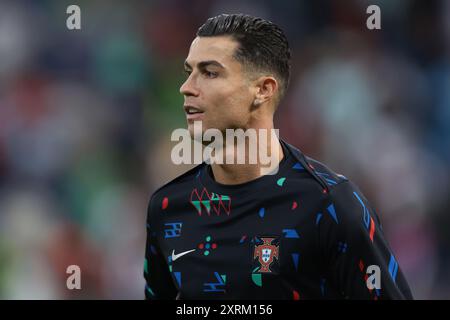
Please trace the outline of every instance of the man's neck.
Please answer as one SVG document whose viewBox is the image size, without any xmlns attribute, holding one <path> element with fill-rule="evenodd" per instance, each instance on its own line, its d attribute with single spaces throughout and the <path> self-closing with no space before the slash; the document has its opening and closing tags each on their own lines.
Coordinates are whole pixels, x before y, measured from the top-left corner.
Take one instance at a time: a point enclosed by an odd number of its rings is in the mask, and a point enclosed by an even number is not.
<svg viewBox="0 0 450 320">
<path fill-rule="evenodd" d="M 262 146 L 258 143 L 257 151 L 258 151 L 257 163 L 253 164 L 249 163 L 249 155 L 246 151 L 245 164 L 237 164 L 237 161 L 232 164 L 222 164 L 212 163 L 211 166 L 215 181 L 221 184 L 229 185 L 240 184 L 254 180 L 267 173 L 267 165 L 262 164 L 260 160 L 261 159 L 259 155 L 262 153 L 271 159 L 271 168 L 278 166 L 284 156 L 283 149 L 278 139 L 272 139 L 270 143 L 263 143 Z M 249 150 L 248 141 L 246 139 L 246 146 L 245 150 Z M 237 150 L 241 149 L 234 146 L 235 155 Z M 270 139 L 270 130 L 268 135 Z"/>
</svg>

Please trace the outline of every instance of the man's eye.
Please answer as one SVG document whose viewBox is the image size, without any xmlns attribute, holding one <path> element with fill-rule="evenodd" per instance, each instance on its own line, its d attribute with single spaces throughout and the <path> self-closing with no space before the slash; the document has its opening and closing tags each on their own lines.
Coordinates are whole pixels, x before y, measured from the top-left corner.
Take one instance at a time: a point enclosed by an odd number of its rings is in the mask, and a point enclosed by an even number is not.
<svg viewBox="0 0 450 320">
<path fill-rule="evenodd" d="M 204 72 L 203 72 L 205 76 L 209 78 L 213 78 L 217 77 L 218 73 L 217 72 L 213 72 L 205 70 Z"/>
<path fill-rule="evenodd" d="M 188 76 L 192 73 L 191 72 L 190 70 L 184 70 L 185 75 Z"/>
</svg>

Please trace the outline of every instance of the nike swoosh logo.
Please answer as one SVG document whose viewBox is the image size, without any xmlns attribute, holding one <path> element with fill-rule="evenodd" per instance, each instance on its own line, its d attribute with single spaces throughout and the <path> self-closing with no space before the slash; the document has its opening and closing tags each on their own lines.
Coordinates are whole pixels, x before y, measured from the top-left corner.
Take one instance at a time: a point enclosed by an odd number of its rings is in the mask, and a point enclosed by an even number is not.
<svg viewBox="0 0 450 320">
<path fill-rule="evenodd" d="M 172 261 L 174 261 L 183 256 L 187 254 L 196 250 L 197 249 L 194 249 L 187 251 L 177 254 L 175 254 L 175 250 L 172 251 Z"/>
</svg>

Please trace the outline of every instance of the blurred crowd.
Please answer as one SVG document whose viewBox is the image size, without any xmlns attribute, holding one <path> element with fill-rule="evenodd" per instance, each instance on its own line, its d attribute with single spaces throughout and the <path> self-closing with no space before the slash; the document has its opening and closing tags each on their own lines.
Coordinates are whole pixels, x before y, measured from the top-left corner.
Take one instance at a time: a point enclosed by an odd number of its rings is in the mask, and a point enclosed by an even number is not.
<svg viewBox="0 0 450 320">
<path fill-rule="evenodd" d="M 0 0 L 0 299 L 144 299 L 143 272 L 146 210 L 151 193 L 158 187 L 190 168 L 170 164 L 170 150 L 176 144 L 170 141 L 171 130 L 186 127 L 179 88 L 183 80 L 183 63 L 196 30 L 208 17 L 223 13 L 246 13 L 263 17 L 280 25 L 287 34 L 293 53 L 290 89 L 278 110 L 275 125 L 284 139 L 307 154 L 354 181 L 373 205 L 382 221 L 384 230 L 416 299 L 450 299 L 450 125 L 450 2 L 409 0 L 297 1 L 172 0 L 158 1 L 18 1 Z M 81 30 L 68 30 L 66 7 L 77 3 L 81 9 Z M 67 267 L 73 263 L 81 268 L 81 290 L 67 290 Z M 368 30 L 366 8 L 373 3 L 381 8 L 381 30 Z"/>
</svg>

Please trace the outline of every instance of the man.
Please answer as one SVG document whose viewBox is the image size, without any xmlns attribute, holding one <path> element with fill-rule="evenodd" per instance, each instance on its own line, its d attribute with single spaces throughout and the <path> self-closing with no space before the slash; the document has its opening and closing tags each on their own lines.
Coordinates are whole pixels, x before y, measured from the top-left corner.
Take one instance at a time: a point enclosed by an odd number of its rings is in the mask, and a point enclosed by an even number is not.
<svg viewBox="0 0 450 320">
<path fill-rule="evenodd" d="M 384 236 L 378 216 L 367 200 L 355 185 L 343 176 L 335 173 L 322 164 L 304 155 L 299 150 L 280 139 L 270 143 L 259 145 L 258 152 L 267 152 L 271 155 L 277 154 L 275 174 L 262 174 L 262 163 L 203 163 L 160 188 L 151 197 L 147 219 L 147 239 L 144 268 L 146 283 L 145 296 L 151 299 L 412 299 L 410 289 Z M 190 133 L 194 136 L 194 124 L 201 121 L 203 131 L 215 128 L 224 133 L 227 129 L 273 130 L 273 115 L 288 86 L 290 73 L 290 52 L 287 40 L 281 29 L 271 22 L 245 15 L 221 15 L 210 19 L 198 30 L 185 63 L 187 78 L 180 90 L 185 99 L 184 107 Z M 234 148 L 235 144 L 227 144 L 224 149 Z"/>
</svg>

